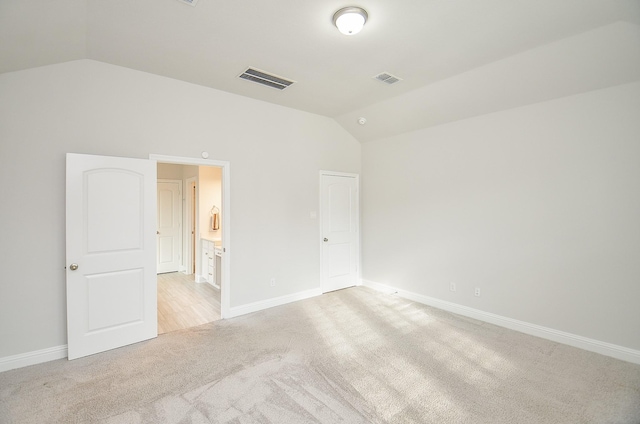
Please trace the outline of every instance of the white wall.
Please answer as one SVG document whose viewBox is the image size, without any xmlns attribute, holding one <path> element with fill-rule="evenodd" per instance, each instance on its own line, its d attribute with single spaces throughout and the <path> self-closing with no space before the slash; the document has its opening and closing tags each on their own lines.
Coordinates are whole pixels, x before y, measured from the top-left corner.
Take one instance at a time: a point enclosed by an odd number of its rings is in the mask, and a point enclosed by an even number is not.
<svg viewBox="0 0 640 424">
<path fill-rule="evenodd" d="M 183 180 L 183 165 L 163 163 L 157 163 L 157 179 L 164 179 Z"/>
<path fill-rule="evenodd" d="M 330 119 L 190 84 L 89 60 L 82 60 L 0 75 L 0 174 L 3 180 L 1 210 L 2 234 L 0 240 L 3 275 L 0 284 L 0 358 L 66 344 L 64 190 L 66 152 L 147 158 L 150 153 L 199 158 L 202 151 L 209 151 L 211 159 L 226 160 L 231 162 L 232 236 L 232 278 L 231 307 L 319 287 L 318 221 L 309 219 L 309 212 L 318 209 L 318 170 L 323 169 L 360 172 L 360 144 Z M 274 275 L 278 278 L 276 287 L 270 287 L 268 279 Z"/>
<path fill-rule="evenodd" d="M 222 228 L 216 231 L 212 231 L 211 210 L 215 204 L 221 212 L 222 208 L 222 168 L 201 166 L 199 168 L 199 224 L 199 229 L 201 236 L 212 238 L 220 238 L 222 234 Z"/>
<path fill-rule="evenodd" d="M 504 110 L 636 81 L 640 78 L 640 25 L 630 22 L 617 22 L 526 50 L 446 78 L 413 90 L 344 114 L 335 119 L 362 142 L 370 141 L 424 128 Z M 367 125 L 363 126 L 356 123 L 359 116 L 367 117 Z M 640 11 L 640 3 L 636 2 L 635 9 Z"/>
<path fill-rule="evenodd" d="M 640 82 L 628 84 L 500 112 L 412 132 L 363 145 L 363 278 L 372 281 L 507 317 L 638 350 L 640 344 Z M 473 297 L 473 287 L 481 287 L 481 297 Z M 449 282 L 457 283 L 456 293 L 449 292 Z"/>
</svg>

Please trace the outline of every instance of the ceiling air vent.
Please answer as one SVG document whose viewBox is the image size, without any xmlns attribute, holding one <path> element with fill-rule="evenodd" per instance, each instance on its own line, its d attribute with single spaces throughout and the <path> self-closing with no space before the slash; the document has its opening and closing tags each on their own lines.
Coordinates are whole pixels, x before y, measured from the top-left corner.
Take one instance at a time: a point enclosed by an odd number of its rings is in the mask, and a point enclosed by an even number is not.
<svg viewBox="0 0 640 424">
<path fill-rule="evenodd" d="M 276 76 L 254 68 L 249 68 L 238 77 L 240 78 L 257 83 L 273 88 L 275 88 L 279 90 L 283 90 L 288 87 L 296 81 L 288 80 L 282 77 Z"/>
<path fill-rule="evenodd" d="M 401 78 L 395 76 L 389 73 L 385 72 L 381 73 L 381 74 L 374 76 L 375 79 L 390 85 L 398 82 L 401 81 Z"/>
<path fill-rule="evenodd" d="M 183 3 L 188 4 L 195 7 L 198 1 L 199 0 L 178 0 L 178 1 Z"/>
</svg>

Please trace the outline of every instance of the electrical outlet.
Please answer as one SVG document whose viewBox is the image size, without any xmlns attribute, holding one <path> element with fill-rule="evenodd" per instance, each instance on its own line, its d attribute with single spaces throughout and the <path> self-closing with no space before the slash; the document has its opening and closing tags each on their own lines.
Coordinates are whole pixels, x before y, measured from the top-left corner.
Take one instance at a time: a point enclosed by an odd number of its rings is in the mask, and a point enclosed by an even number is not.
<svg viewBox="0 0 640 424">
<path fill-rule="evenodd" d="M 455 292 L 456 290 L 456 284 L 455 282 L 451 282 L 449 286 L 449 288 L 451 292 Z"/>
<path fill-rule="evenodd" d="M 476 287 L 475 289 L 475 293 L 474 293 L 476 297 L 480 297 L 481 296 L 481 292 L 479 287 Z"/>
<path fill-rule="evenodd" d="M 270 281 L 270 286 L 273 287 L 274 287 L 276 283 L 276 279 L 275 278 L 271 278 Z"/>
</svg>

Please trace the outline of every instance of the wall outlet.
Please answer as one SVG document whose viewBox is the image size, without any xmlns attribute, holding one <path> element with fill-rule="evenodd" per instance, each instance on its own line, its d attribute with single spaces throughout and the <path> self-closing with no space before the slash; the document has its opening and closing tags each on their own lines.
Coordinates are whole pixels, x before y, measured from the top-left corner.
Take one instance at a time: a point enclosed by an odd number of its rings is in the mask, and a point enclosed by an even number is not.
<svg viewBox="0 0 640 424">
<path fill-rule="evenodd" d="M 451 282 L 449 286 L 449 290 L 452 292 L 455 292 L 456 290 L 456 284 L 455 282 Z"/>
<path fill-rule="evenodd" d="M 276 283 L 276 279 L 275 278 L 271 278 L 270 281 L 270 286 L 273 287 L 274 287 Z"/>
<path fill-rule="evenodd" d="M 479 287 L 476 287 L 474 293 L 476 297 L 480 297 L 481 296 L 481 292 Z"/>
</svg>

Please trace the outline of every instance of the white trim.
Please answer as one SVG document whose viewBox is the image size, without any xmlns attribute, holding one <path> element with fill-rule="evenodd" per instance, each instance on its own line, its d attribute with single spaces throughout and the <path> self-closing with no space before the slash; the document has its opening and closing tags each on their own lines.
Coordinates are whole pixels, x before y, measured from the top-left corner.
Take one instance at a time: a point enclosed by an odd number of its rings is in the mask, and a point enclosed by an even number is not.
<svg viewBox="0 0 640 424">
<path fill-rule="evenodd" d="M 322 180 L 324 176 L 333 176 L 355 178 L 356 188 L 356 225 L 357 239 L 356 237 L 357 266 L 356 285 L 361 285 L 362 283 L 361 273 L 362 267 L 361 241 L 360 220 L 360 178 L 359 174 L 320 170 L 319 173 L 319 207 L 318 212 L 319 226 L 319 254 L 320 268 L 319 285 L 322 293 L 326 292 L 323 279 L 323 259 L 323 240 L 324 236 L 323 221 L 323 199 Z"/>
<path fill-rule="evenodd" d="M 359 174 L 353 173 L 349 173 L 333 171 L 320 170 L 320 175 L 334 176 L 345 177 L 353 177 L 357 179 L 359 178 Z"/>
<path fill-rule="evenodd" d="M 2 358 L 0 358 L 0 372 L 6 371 L 60 359 L 67 358 L 67 345 L 61 345 L 63 346 L 58 346 L 11 356 Z"/>
<path fill-rule="evenodd" d="M 207 159 L 184 157 L 166 155 L 150 154 L 148 159 L 161 163 L 169 163 L 187 165 L 210 166 L 224 167 L 230 163 L 226 161 Z"/>
<path fill-rule="evenodd" d="M 186 248 L 184 249 L 185 261 L 185 273 L 188 275 L 198 275 L 197 269 L 193 265 L 193 272 L 191 272 L 197 249 L 196 246 L 197 235 L 196 230 L 196 222 L 192 222 L 195 208 L 196 208 L 197 198 L 192 200 L 191 186 L 192 182 L 197 191 L 198 186 L 197 181 L 197 177 L 193 176 L 184 180 L 185 206 L 185 222 Z M 190 232 L 193 226 L 193 233 Z"/>
<path fill-rule="evenodd" d="M 431 297 L 426 296 L 390 286 L 366 280 L 362 280 L 364 285 L 379 291 L 396 294 L 401 297 L 430 306 L 457 314 L 472 318 L 541 338 L 568 345 L 633 363 L 640 364 L 640 351 L 585 337 L 502 316 Z"/>
<path fill-rule="evenodd" d="M 322 291 L 318 288 L 308 290 L 265 300 L 230 308 L 230 313 L 229 318 L 243 315 L 281 305 L 302 300 L 321 295 L 322 295 Z"/>
<path fill-rule="evenodd" d="M 222 243 L 223 252 L 221 263 L 222 267 L 221 280 L 221 319 L 230 318 L 231 278 L 231 217 L 231 210 L 230 181 L 231 177 L 230 166 L 230 162 L 226 161 L 184 157 L 150 154 L 148 159 L 161 163 L 169 163 L 186 165 L 209 166 L 213 166 L 222 168 L 222 206 L 221 227 L 223 232 Z"/>
</svg>

